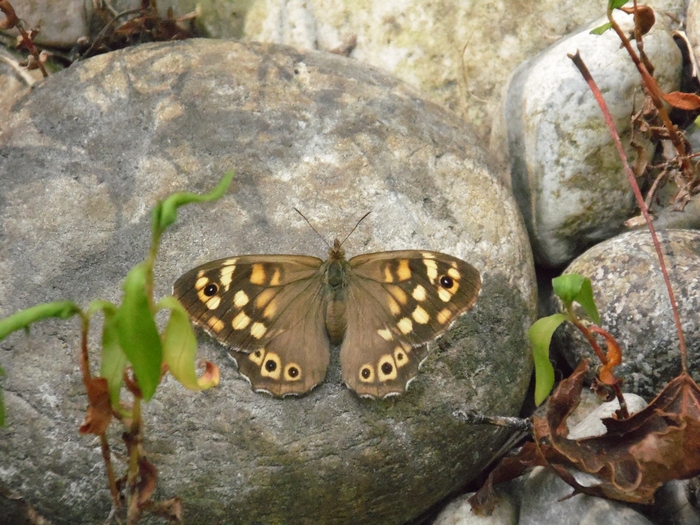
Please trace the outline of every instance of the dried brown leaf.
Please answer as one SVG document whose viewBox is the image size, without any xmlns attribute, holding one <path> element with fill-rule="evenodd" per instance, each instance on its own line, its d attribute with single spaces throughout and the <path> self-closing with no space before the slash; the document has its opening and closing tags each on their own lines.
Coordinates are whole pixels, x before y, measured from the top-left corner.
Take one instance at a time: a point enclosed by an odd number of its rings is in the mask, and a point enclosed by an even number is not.
<svg viewBox="0 0 700 525">
<path fill-rule="evenodd" d="M 98 435 L 103 434 L 111 421 L 112 413 L 107 380 L 103 378 L 91 378 L 87 384 L 87 393 L 89 405 L 85 419 L 79 430 L 83 435 L 88 433 Z"/>
<path fill-rule="evenodd" d="M 637 5 L 637 19 L 639 23 L 639 27 L 642 35 L 647 34 L 655 24 L 655 15 L 653 10 L 651 7 L 644 5 Z M 620 10 L 629 14 L 633 14 L 636 8 L 632 7 L 621 7 Z"/>
<path fill-rule="evenodd" d="M 140 456 L 138 463 L 139 464 L 138 501 L 140 506 L 149 500 L 153 494 L 156 488 L 158 476 L 156 467 L 144 456 Z"/>
<path fill-rule="evenodd" d="M 670 93 L 662 94 L 664 101 L 676 108 L 688 111 L 694 111 L 700 109 L 700 96 L 694 93 L 672 92 Z"/>
<path fill-rule="evenodd" d="M 643 410 L 626 419 L 605 418 L 603 422 L 608 430 L 603 436 L 574 440 L 568 439 L 567 419 L 579 404 L 584 376 L 588 370 L 588 362 L 584 360 L 569 378 L 561 382 L 547 402 L 545 415 L 532 417 L 534 443 L 527 443 L 518 455 L 504 460 L 492 472 L 484 485 L 470 500 L 475 513 L 490 513 L 496 501 L 493 485 L 515 478 L 531 467 L 543 465 L 551 469 L 574 488 L 574 494 L 581 493 L 623 501 L 647 504 L 653 502 L 655 491 L 669 480 L 691 478 L 700 474 L 700 389 L 688 374 L 684 373 L 673 379 L 655 399 Z M 574 479 L 575 472 L 586 472 L 598 478 L 601 483 L 591 486 L 582 486 Z"/>
<path fill-rule="evenodd" d="M 12 6 L 8 0 L 0 0 L 0 9 L 5 15 L 6 19 L 0 23 L 0 30 L 5 30 L 13 28 L 19 23 L 19 19 L 16 14 Z"/>
<path fill-rule="evenodd" d="M 579 401 L 583 377 L 589 365 L 585 360 L 553 395 L 548 405 L 546 417 L 533 417 L 534 436 L 542 454 L 561 476 L 563 471 L 579 470 L 595 475 L 602 482 L 598 485 L 584 487 L 575 482 L 572 475 L 561 477 L 579 492 L 628 502 L 651 503 L 656 490 L 664 483 L 673 479 L 685 479 L 700 474 L 700 389 L 687 374 L 682 374 L 670 382 L 664 389 L 645 409 L 625 420 L 610 418 L 603 420 L 608 432 L 603 436 L 578 440 L 569 440 L 566 420 Z"/>
</svg>

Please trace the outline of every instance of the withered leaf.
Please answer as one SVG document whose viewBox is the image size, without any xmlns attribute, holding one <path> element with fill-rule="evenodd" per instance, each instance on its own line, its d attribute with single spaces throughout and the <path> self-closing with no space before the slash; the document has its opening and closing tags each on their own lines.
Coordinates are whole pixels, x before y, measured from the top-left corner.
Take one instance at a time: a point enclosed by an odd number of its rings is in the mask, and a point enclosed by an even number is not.
<svg viewBox="0 0 700 525">
<path fill-rule="evenodd" d="M 0 23 L 0 30 L 5 30 L 10 29 L 16 26 L 20 22 L 12 6 L 8 0 L 0 0 L 0 9 L 5 15 L 6 19 Z"/>
<path fill-rule="evenodd" d="M 542 465 L 549 467 L 575 489 L 573 493 L 582 493 L 623 501 L 647 504 L 653 502 L 655 492 L 662 484 L 674 479 L 687 479 L 700 474 L 700 389 L 688 374 L 683 373 L 672 380 L 645 409 L 624 420 L 609 418 L 603 420 L 608 432 L 602 436 L 573 440 L 568 439 L 567 419 L 579 403 L 583 380 L 589 366 L 585 359 L 568 379 L 562 382 L 547 402 L 546 415 L 532 417 L 534 442 L 523 448 L 519 454 L 496 467 L 485 484 L 470 500 L 475 512 L 489 512 L 489 503 L 494 501 L 493 484 L 518 477 L 526 468 Z M 597 477 L 600 483 L 592 486 L 581 486 L 574 477 L 576 471 L 589 473 Z"/>
<path fill-rule="evenodd" d="M 694 111 L 700 109 L 700 96 L 694 93 L 672 92 L 671 93 L 663 94 L 663 99 L 672 106 L 679 109 L 689 111 Z"/>
<path fill-rule="evenodd" d="M 79 429 L 80 433 L 87 434 L 87 433 L 99 435 L 104 433 L 110 422 L 112 417 L 112 410 L 110 402 L 107 380 L 104 378 L 91 378 L 86 385 L 89 405 L 87 411 L 85 420 Z"/>
<path fill-rule="evenodd" d="M 637 5 L 637 19 L 639 22 L 639 27 L 642 35 L 647 34 L 655 24 L 655 14 L 653 9 L 646 5 Z M 620 10 L 629 14 L 633 14 L 635 9 L 634 7 L 621 7 Z"/>
<path fill-rule="evenodd" d="M 158 476 L 156 467 L 143 455 L 139 457 L 138 464 L 139 465 L 138 500 L 139 505 L 141 505 L 148 501 L 156 489 Z"/>
</svg>

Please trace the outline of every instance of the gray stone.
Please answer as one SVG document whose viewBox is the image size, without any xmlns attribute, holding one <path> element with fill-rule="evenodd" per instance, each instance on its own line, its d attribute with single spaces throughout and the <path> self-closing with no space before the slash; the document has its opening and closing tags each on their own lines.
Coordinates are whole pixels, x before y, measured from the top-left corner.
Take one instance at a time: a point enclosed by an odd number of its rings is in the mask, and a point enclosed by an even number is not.
<svg viewBox="0 0 700 525">
<path fill-rule="evenodd" d="M 353 0 L 292 0 L 284 2 L 273 0 L 257 0 L 250 5 L 244 15 L 227 0 L 206 0 L 199 3 L 200 25 L 212 29 L 212 36 L 242 38 L 249 41 L 264 41 L 286 44 L 301 48 L 326 50 L 343 49 L 352 38 L 356 41 L 350 56 L 388 71 L 421 90 L 427 98 L 463 116 L 486 139 L 503 88 L 513 70 L 523 61 L 530 58 L 550 45 L 552 41 L 604 14 L 607 4 L 606 0 L 575 0 L 524 2 L 517 0 L 504 0 L 500 2 L 482 2 L 454 0 L 435 2 L 412 0 L 373 2 L 357 2 Z M 647 1 L 657 9 L 657 18 L 666 21 L 684 19 L 685 0 Z M 227 17 L 215 15 L 233 9 L 236 15 Z M 239 28 L 239 19 L 245 19 L 242 37 Z M 231 29 L 225 28 L 226 20 L 231 20 Z"/>
<path fill-rule="evenodd" d="M 518 525 L 539 525 L 543 524 L 572 525 L 653 525 L 646 517 L 623 503 L 581 494 L 559 501 L 563 498 L 571 494 L 574 489 L 550 471 L 541 467 L 537 467 L 523 480 L 522 487 L 520 513 Z M 583 476 L 577 476 L 577 480 L 583 484 Z"/>
<path fill-rule="evenodd" d="M 680 372 L 680 354 L 677 335 L 667 292 L 648 230 L 626 233 L 597 245 L 572 262 L 565 273 L 578 273 L 592 279 L 594 297 L 602 319 L 602 327 L 614 336 L 622 348 L 623 364 L 615 369 L 616 376 L 624 378 L 624 388 L 649 400 L 655 396 L 667 382 Z M 689 371 L 697 382 L 700 378 L 700 256 L 700 232 L 689 230 L 667 230 L 658 233 L 676 298 L 687 347 Z M 556 334 L 556 347 L 573 366 L 584 356 L 594 358 L 590 347 L 576 329 L 566 323 Z"/>
<path fill-rule="evenodd" d="M 620 407 L 619 401 L 615 398 L 613 401 L 602 403 L 594 409 L 586 414 L 579 423 L 571 427 L 569 418 L 567 421 L 570 428 L 568 439 L 574 440 L 603 435 L 608 431 L 602 421 L 603 419 L 612 417 Z M 629 415 L 631 415 L 640 411 L 648 405 L 643 398 L 634 394 L 623 394 Z M 578 406 L 576 411 L 582 407 Z"/>
<path fill-rule="evenodd" d="M 655 501 L 646 512 L 647 516 L 656 524 L 661 525 L 700 525 L 700 512 L 689 503 L 687 493 L 690 481 L 688 480 L 672 480 L 660 487 L 655 494 Z"/>
<path fill-rule="evenodd" d="M 492 514 L 488 516 L 475 514 L 468 500 L 475 493 L 469 493 L 460 496 L 451 502 L 438 516 L 435 520 L 432 525 L 513 525 L 517 524 L 517 510 L 508 496 L 501 496 L 494 509 Z"/>
<path fill-rule="evenodd" d="M 69 298 L 83 305 L 98 297 L 118 301 L 122 277 L 147 254 L 150 239 L 149 212 L 155 201 L 175 191 L 207 191 L 231 168 L 238 173 L 228 194 L 215 204 L 187 207 L 164 238 L 155 271 L 155 297 L 167 295 L 176 277 L 206 260 L 249 252 L 325 254 L 324 244 L 291 208 L 296 205 L 324 236 L 345 235 L 364 212 L 372 212 L 344 245 L 350 255 L 377 250 L 424 248 L 445 251 L 470 261 L 482 272 L 483 291 L 477 304 L 434 349 L 406 395 L 384 401 L 361 400 L 342 385 L 336 350 L 325 382 L 305 397 L 279 400 L 252 392 L 218 344 L 202 334 L 199 355 L 220 365 L 222 385 L 204 393 L 190 393 L 168 376 L 144 410 L 147 450 L 159 471 L 159 497 L 181 496 L 187 523 L 405 523 L 475 476 L 508 435 L 500 429 L 466 426 L 450 415 L 464 405 L 486 413 L 517 414 L 530 381 L 531 362 L 526 333 L 535 315 L 534 270 L 527 239 L 516 205 L 489 165 L 489 158 L 463 121 L 419 96 L 400 81 L 349 59 L 318 52 L 301 52 L 285 47 L 192 40 L 177 43 L 150 44 L 88 60 L 49 78 L 27 94 L 0 108 L 0 226 L 0 317 L 41 302 Z M 78 321 L 41 322 L 28 334 L 16 333 L 0 343 L 8 426 L 0 430 L 0 483 L 15 489 L 41 513 L 58 524 L 102 523 L 110 505 L 98 442 L 77 432 L 86 404 L 77 363 Z M 116 429 L 111 436 L 116 452 L 123 452 Z M 98 343 L 98 325 L 91 335 Z"/>
<path fill-rule="evenodd" d="M 590 30 L 606 21 L 600 19 L 559 42 L 519 67 L 510 79 L 501 108 L 494 121 L 491 142 L 491 149 L 510 163 L 510 183 L 526 222 L 537 261 L 546 266 L 557 267 L 565 264 L 587 247 L 620 232 L 635 207 L 635 201 L 600 109 L 584 79 L 567 55 L 578 51 L 605 97 L 623 144 L 629 144 L 630 115 L 643 101 L 639 73 L 615 33 L 610 31 L 598 36 L 590 34 Z M 658 19 L 657 23 L 644 39 L 644 50 L 656 68 L 654 76 L 662 90 L 671 92 L 678 87 L 681 68 L 681 54 L 664 24 Z M 625 31 L 631 27 L 631 16 L 616 11 L 616 17 Z M 653 150 L 647 145 L 649 157 Z"/>
</svg>

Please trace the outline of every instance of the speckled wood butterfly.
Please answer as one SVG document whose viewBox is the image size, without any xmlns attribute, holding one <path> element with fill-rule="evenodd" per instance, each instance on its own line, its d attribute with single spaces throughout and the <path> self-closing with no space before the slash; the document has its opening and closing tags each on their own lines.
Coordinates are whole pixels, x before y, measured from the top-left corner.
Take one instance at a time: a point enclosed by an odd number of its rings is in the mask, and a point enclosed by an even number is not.
<svg viewBox="0 0 700 525">
<path fill-rule="evenodd" d="M 250 255 L 217 260 L 192 269 L 179 278 L 174 285 L 174 294 L 184 306 L 195 323 L 201 326 L 220 342 L 231 347 L 241 374 L 249 380 L 254 390 L 281 396 L 307 393 L 324 379 L 330 358 L 330 344 L 340 344 L 340 359 L 343 381 L 360 396 L 380 398 L 404 393 L 427 354 L 426 343 L 443 334 L 458 317 L 474 306 L 481 287 L 480 274 L 473 266 L 457 258 L 438 252 L 409 250 L 372 253 L 347 259 L 337 238 L 326 261 L 311 256 L 289 255 Z"/>
</svg>

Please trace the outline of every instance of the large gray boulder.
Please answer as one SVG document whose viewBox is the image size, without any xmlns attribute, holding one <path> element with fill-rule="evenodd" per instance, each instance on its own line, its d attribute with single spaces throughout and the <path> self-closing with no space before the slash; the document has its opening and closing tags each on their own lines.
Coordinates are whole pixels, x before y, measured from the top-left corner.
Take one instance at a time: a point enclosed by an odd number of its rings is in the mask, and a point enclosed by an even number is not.
<svg viewBox="0 0 700 525">
<path fill-rule="evenodd" d="M 181 496 L 187 523 L 405 523 L 475 476 L 508 435 L 502 430 L 464 425 L 450 415 L 463 407 L 506 415 L 517 414 L 530 379 L 531 361 L 526 332 L 536 313 L 533 264 L 525 230 L 511 195 L 497 180 L 487 157 L 465 123 L 380 71 L 337 56 L 277 46 L 194 40 L 141 46 L 91 59 L 53 76 L 0 111 L 0 226 L 0 317 L 44 301 L 71 298 L 83 305 L 98 297 L 119 301 L 121 279 L 147 252 L 150 238 L 149 211 L 156 201 L 177 190 L 207 191 L 230 168 L 238 173 L 227 195 L 215 204 L 187 207 L 163 240 L 156 269 L 156 297 L 167 295 L 179 274 L 208 260 L 247 253 L 299 253 L 324 257 L 325 245 L 291 208 L 298 207 L 328 239 L 346 234 L 365 211 L 372 212 L 344 245 L 349 255 L 395 249 L 433 249 L 461 257 L 480 269 L 484 286 L 476 306 L 436 345 L 406 395 L 383 401 L 362 400 L 342 385 L 336 349 L 325 382 L 304 397 L 280 399 L 253 393 L 221 346 L 202 334 L 199 354 L 222 367 L 221 386 L 202 393 L 190 393 L 168 376 L 144 411 L 147 450 L 160 473 L 158 497 Z M 79 323 L 52 320 L 36 325 L 29 335 L 16 333 L 0 343 L 8 426 L 0 430 L 0 483 L 20 493 L 46 517 L 59 524 L 99 523 L 106 517 L 110 503 L 98 441 L 76 433 L 86 406 L 78 365 Z M 116 453 L 122 452 L 116 429 L 111 435 Z M 99 342 L 97 325 L 91 339 Z"/>
</svg>

